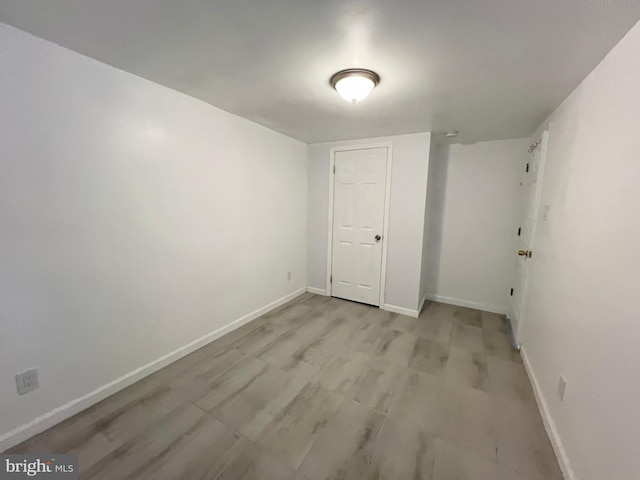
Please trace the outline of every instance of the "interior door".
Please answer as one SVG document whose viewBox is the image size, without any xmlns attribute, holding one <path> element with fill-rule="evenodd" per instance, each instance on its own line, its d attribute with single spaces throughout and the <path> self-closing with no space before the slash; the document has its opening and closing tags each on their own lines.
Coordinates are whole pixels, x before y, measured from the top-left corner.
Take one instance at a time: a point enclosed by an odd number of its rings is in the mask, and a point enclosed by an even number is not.
<svg viewBox="0 0 640 480">
<path fill-rule="evenodd" d="M 331 286 L 331 295 L 337 297 L 369 304 L 379 306 L 382 263 L 382 252 L 385 203 L 385 190 L 387 170 L 387 147 L 342 151 L 335 152 L 334 190 Z"/>
<path fill-rule="evenodd" d="M 546 149 L 548 133 L 545 131 L 540 139 L 535 142 L 530 149 L 529 157 L 526 164 L 523 168 L 520 179 L 521 193 L 521 203 L 520 222 L 515 255 L 515 283 L 512 298 L 512 306 L 513 314 L 512 323 L 515 337 L 517 342 L 523 315 L 523 311 L 526 298 L 526 288 L 527 270 L 531 261 L 534 257 L 533 246 L 538 209 L 539 190 Z"/>
</svg>

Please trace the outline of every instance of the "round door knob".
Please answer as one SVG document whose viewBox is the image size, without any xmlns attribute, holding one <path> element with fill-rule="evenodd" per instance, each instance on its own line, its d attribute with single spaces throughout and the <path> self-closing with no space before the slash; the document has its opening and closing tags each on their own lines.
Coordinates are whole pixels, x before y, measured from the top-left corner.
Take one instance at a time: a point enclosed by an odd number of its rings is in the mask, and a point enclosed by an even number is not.
<svg viewBox="0 0 640 480">
<path fill-rule="evenodd" d="M 381 240 L 381 236 L 379 235 L 375 235 L 375 237 L 374 237 L 376 241 L 377 242 Z"/>
</svg>

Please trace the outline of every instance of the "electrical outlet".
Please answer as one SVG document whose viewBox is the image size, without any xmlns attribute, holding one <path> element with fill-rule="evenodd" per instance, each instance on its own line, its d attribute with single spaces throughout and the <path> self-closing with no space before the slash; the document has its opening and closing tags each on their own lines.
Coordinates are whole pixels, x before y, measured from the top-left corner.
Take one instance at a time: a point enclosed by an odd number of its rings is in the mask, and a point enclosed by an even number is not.
<svg viewBox="0 0 640 480">
<path fill-rule="evenodd" d="M 558 389 L 557 391 L 560 401 L 563 401 L 564 399 L 565 392 L 566 388 L 566 381 L 563 376 L 559 376 Z"/>
<path fill-rule="evenodd" d="M 287 281 L 291 281 L 292 277 L 292 273 L 293 272 L 289 271 L 287 273 Z"/>
<path fill-rule="evenodd" d="M 36 368 L 17 374 L 16 377 L 17 390 L 19 395 L 23 395 L 38 388 L 39 388 L 38 371 Z"/>
</svg>

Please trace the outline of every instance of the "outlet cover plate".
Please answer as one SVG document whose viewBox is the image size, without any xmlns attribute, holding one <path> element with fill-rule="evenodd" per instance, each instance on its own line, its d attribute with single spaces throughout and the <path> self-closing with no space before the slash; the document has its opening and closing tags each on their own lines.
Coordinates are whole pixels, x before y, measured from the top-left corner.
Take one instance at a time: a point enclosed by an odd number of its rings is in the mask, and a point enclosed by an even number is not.
<svg viewBox="0 0 640 480">
<path fill-rule="evenodd" d="M 38 374 L 38 370 L 34 368 L 16 375 L 16 379 L 17 389 L 19 395 L 23 395 L 38 388 L 39 386 Z"/>
</svg>

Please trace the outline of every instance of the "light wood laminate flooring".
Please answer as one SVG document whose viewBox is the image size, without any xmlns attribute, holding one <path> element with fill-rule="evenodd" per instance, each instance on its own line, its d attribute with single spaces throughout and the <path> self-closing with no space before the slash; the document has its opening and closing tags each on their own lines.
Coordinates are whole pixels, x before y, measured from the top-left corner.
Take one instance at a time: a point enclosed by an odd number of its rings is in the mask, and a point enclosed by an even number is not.
<svg viewBox="0 0 640 480">
<path fill-rule="evenodd" d="M 78 453 L 81 479 L 229 479 L 320 480 L 324 479 L 455 480 L 556 480 L 562 477 L 518 352 L 509 343 L 507 322 L 504 316 L 438 303 L 427 303 L 419 319 L 406 317 L 361 304 L 310 294 L 303 295 L 12 449 L 9 453 Z"/>
</svg>

